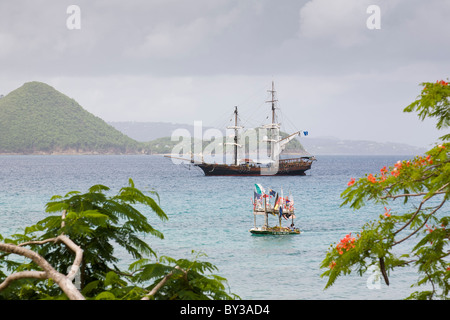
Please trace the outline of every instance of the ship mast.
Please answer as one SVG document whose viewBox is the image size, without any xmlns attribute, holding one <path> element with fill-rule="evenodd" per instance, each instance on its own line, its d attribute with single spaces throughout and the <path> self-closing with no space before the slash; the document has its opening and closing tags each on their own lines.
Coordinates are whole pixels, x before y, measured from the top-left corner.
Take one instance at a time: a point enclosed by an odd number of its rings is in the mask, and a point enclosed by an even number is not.
<svg viewBox="0 0 450 320">
<path fill-rule="evenodd" d="M 225 143 L 228 145 L 232 144 L 233 146 L 234 144 L 233 152 L 234 150 L 234 165 L 238 165 L 238 152 L 237 148 L 241 146 L 238 143 L 238 138 L 239 132 L 237 131 L 243 127 L 238 126 L 238 108 L 239 107 L 235 106 L 235 111 L 233 112 L 234 114 L 235 124 L 236 125 L 227 127 L 227 129 L 234 129 L 234 143 Z"/>
<path fill-rule="evenodd" d="M 272 80 L 272 90 L 270 90 L 272 99 L 271 99 L 270 103 L 271 101 L 272 109 L 272 125 L 275 124 L 275 96 L 274 83 Z"/>
<path fill-rule="evenodd" d="M 270 140 L 267 141 L 270 143 L 270 156 L 273 161 L 274 161 L 275 157 L 275 150 L 274 145 L 278 140 L 278 135 L 273 134 L 276 130 L 278 126 L 275 122 L 276 121 L 275 112 L 275 103 L 276 101 L 275 96 L 274 81 L 272 81 L 272 90 L 268 90 L 271 94 L 271 100 L 265 102 L 271 103 L 272 115 L 272 122 L 270 126 Z"/>
<path fill-rule="evenodd" d="M 237 157 L 238 151 L 237 153 L 238 141 L 238 128 L 237 124 L 238 118 L 238 110 L 236 105 L 235 107 L 235 112 L 234 110 L 235 118 L 235 128 L 234 145 L 234 164 L 237 165 L 238 163 Z"/>
</svg>

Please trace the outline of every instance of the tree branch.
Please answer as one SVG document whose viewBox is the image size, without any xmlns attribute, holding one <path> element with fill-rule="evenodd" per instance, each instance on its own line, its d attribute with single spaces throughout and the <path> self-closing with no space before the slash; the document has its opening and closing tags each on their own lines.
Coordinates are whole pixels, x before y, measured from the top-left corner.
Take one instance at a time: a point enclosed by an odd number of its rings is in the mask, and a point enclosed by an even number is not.
<svg viewBox="0 0 450 320">
<path fill-rule="evenodd" d="M 420 211 L 424 203 L 430 199 L 431 198 L 426 198 L 428 199 L 423 199 L 420 203 L 419 207 L 417 209 L 406 224 L 395 232 L 393 233 L 394 237 L 396 235 L 407 227 L 415 218 Z"/>
<path fill-rule="evenodd" d="M 150 297 L 154 296 L 165 283 L 171 278 L 175 271 L 175 270 L 173 270 L 164 277 L 148 294 L 144 296 L 141 300 L 150 300 Z M 175 269 L 182 271 L 185 275 L 186 278 L 187 276 L 187 271 L 184 270 L 178 266 L 175 266 Z"/>
<path fill-rule="evenodd" d="M 43 269 L 43 272 L 35 271 L 21 272 L 10 275 L 0 286 L 1 290 L 5 288 L 10 284 L 12 280 L 23 278 L 31 276 L 40 279 L 53 279 L 68 297 L 70 300 L 84 300 L 84 298 L 74 285 L 70 279 L 64 275 L 58 272 L 41 256 L 32 250 L 12 244 L 0 243 L 0 250 L 11 253 L 17 254 L 26 257 L 30 259 Z"/>
<path fill-rule="evenodd" d="M 394 242 L 393 245 L 394 246 L 406 240 L 415 234 L 424 227 L 430 217 L 442 207 L 446 201 L 445 197 L 442 202 L 437 206 L 435 208 L 428 216 L 425 220 L 422 225 L 409 235 L 401 240 Z M 419 211 L 419 209 L 418 209 L 415 214 L 416 215 Z M 396 234 L 400 231 L 398 231 L 394 234 Z M 403 228 L 407 226 L 405 224 L 405 226 Z M 430 199 L 429 197 L 428 199 Z M 408 223 L 409 225 L 409 222 Z"/>
<path fill-rule="evenodd" d="M 21 271 L 23 272 L 18 272 L 10 275 L 1 283 L 0 284 L 0 291 L 1 291 L 9 286 L 13 281 L 26 278 L 46 279 L 48 275 L 44 272 L 40 271 Z"/>
<path fill-rule="evenodd" d="M 392 195 L 388 194 L 385 196 L 380 197 L 380 199 L 387 199 L 389 198 L 394 200 L 401 197 L 406 197 L 423 196 L 428 194 L 428 192 L 422 192 L 418 193 L 408 194 L 404 194 Z M 435 195 L 448 193 L 445 191 L 441 191 L 450 185 L 450 183 L 446 183 L 429 197 L 430 198 Z"/>
<path fill-rule="evenodd" d="M 66 294 L 71 300 L 84 300 L 84 298 L 72 282 L 82 262 L 83 250 L 78 246 L 69 238 L 63 234 L 62 234 L 57 237 L 47 239 L 40 241 L 31 241 L 19 244 L 19 245 L 0 243 L 0 250 L 10 253 L 17 254 L 29 258 L 45 271 L 27 271 L 19 272 L 9 275 L 0 285 L 0 291 L 7 287 L 12 281 L 25 278 L 48 279 L 52 278 Z M 23 247 L 27 245 L 41 245 L 49 242 L 63 243 L 75 253 L 75 258 L 73 263 L 67 276 L 56 271 L 42 256 L 31 250 Z M 64 227 L 65 209 L 62 214 L 62 227 Z"/>
</svg>

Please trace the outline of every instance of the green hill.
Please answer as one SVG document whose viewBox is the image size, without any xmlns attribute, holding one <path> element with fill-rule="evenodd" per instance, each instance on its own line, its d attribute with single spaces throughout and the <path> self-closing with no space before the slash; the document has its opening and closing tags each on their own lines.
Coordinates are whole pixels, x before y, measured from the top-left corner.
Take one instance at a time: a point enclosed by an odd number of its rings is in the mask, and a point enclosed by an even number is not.
<svg viewBox="0 0 450 320">
<path fill-rule="evenodd" d="M 28 154 L 41 153 L 45 154 L 58 153 L 111 153 L 118 154 L 143 152 L 143 145 L 120 132 L 99 118 L 86 111 L 74 100 L 59 92 L 47 84 L 39 82 L 29 82 L 0 99 L 0 153 L 11 153 Z"/>
</svg>

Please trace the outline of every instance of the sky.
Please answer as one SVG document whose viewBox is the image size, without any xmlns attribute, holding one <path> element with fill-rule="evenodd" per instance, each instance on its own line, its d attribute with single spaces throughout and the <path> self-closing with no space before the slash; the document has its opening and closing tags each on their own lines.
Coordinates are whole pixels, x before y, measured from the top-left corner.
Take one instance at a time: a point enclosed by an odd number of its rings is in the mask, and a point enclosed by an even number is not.
<svg viewBox="0 0 450 320">
<path fill-rule="evenodd" d="M 0 0 L 0 94 L 4 95 L 30 81 L 44 82 L 74 99 L 85 109 L 106 121 L 150 121 L 192 124 L 199 120 L 205 126 L 228 126 L 235 105 L 239 107 L 241 120 L 246 127 L 254 126 L 269 112 L 268 91 L 274 81 L 281 115 L 279 119 L 286 129 L 307 130 L 310 137 L 333 137 L 344 139 L 407 143 L 414 146 L 430 147 L 445 133 L 436 131 L 434 120 L 420 121 L 416 114 L 403 113 L 403 109 L 417 98 L 421 90 L 421 83 L 449 79 L 450 67 L 450 0 L 189 0 L 90 0 Z M 71 4 L 79 7 L 79 13 L 71 10 Z M 374 5 L 379 9 L 379 13 L 367 9 Z"/>
</svg>

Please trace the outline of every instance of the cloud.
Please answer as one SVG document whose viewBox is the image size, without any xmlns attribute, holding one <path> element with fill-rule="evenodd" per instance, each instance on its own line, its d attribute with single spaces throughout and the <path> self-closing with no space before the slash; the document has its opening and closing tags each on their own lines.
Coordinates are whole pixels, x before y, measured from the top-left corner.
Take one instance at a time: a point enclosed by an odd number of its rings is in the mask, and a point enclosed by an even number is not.
<svg viewBox="0 0 450 320">
<path fill-rule="evenodd" d="M 371 4 L 371 0 L 335 0 L 331 1 L 325 0 L 312 0 L 305 4 L 300 11 L 300 35 L 309 39 L 330 41 L 340 46 L 350 46 L 363 43 L 368 40 L 365 32 L 367 15 L 366 12 L 367 7 Z"/>
<path fill-rule="evenodd" d="M 417 96 L 419 82 L 448 78 L 450 45 L 447 20 L 450 15 L 450 0 L 281 0 L 191 0 L 137 0 L 126 2 L 117 0 L 77 1 L 81 11 L 81 30 L 68 30 L 66 26 L 67 8 L 72 1 L 23 0 L 14 2 L 0 2 L 0 94 L 6 94 L 28 81 L 44 81 L 72 97 L 91 112 L 107 120 L 165 121 L 190 123 L 200 120 L 213 125 L 218 116 L 238 105 L 251 93 L 264 93 L 273 78 L 276 82 L 282 108 L 302 128 L 307 127 L 313 135 L 336 135 L 342 138 L 356 137 L 381 140 L 414 141 L 421 145 L 437 136 L 430 127 L 402 113 L 401 109 Z M 369 30 L 366 25 L 368 6 L 373 4 L 381 7 L 381 30 Z M 386 124 L 389 128 L 379 131 L 381 124 Z M 403 129 L 411 136 L 400 136 Z M 254 101 L 260 105 L 264 98 Z"/>
<path fill-rule="evenodd" d="M 220 32 L 216 27 L 212 20 L 201 17 L 182 25 L 172 25 L 164 23 L 157 25 L 144 37 L 142 42 L 131 48 L 124 53 L 131 58 L 141 58 L 172 59 L 182 59 L 193 54 L 197 54 L 200 47 L 204 48 L 204 44 L 210 41 L 211 37 Z"/>
<path fill-rule="evenodd" d="M 333 75 L 337 73 L 367 72 L 372 68 L 388 70 L 411 62 L 438 59 L 445 61 L 449 46 L 446 17 L 450 16 L 449 1 L 391 0 L 313 0 L 309 1 L 287 0 L 280 2 L 261 0 L 240 1 L 236 0 L 152 1 L 135 0 L 131 4 L 118 1 L 77 1 L 81 10 L 82 30 L 68 30 L 66 25 L 68 1 L 49 2 L 24 0 L 13 4 L 2 2 L 0 6 L 0 24 L 1 36 L 0 61 L 4 72 L 28 74 L 91 76 L 126 74 L 142 74 L 183 76 L 225 74 L 246 74 L 263 75 L 288 74 Z M 371 3 L 381 7 L 382 30 L 373 31 L 366 28 L 367 8 Z"/>
<path fill-rule="evenodd" d="M 443 67 L 449 64 L 449 60 L 445 53 L 450 51 L 450 41 L 446 41 L 449 37 L 445 31 L 448 26 L 447 18 L 450 13 L 450 1 L 442 1 L 432 0 L 425 2 L 418 0 L 337 0 L 332 1 L 318 0 L 310 0 L 299 10 L 299 26 L 298 41 L 291 45 L 298 50 L 301 42 L 303 46 L 303 56 L 314 63 L 304 66 L 309 71 L 326 75 L 377 72 L 389 72 L 394 69 L 423 64 L 428 62 L 432 64 L 440 63 Z M 366 23 L 371 14 L 366 11 L 369 5 L 378 5 L 381 11 L 381 30 L 371 30 L 367 28 Z"/>
<path fill-rule="evenodd" d="M 289 1 L 285 4 L 279 5 L 266 0 L 250 0 L 246 1 L 228 0 L 208 1 L 204 0 L 186 1 L 133 1 L 132 4 L 119 1 L 77 1 L 81 11 L 81 30 L 68 30 L 66 25 L 68 1 L 44 5 L 45 1 L 36 2 L 23 0 L 12 5 L 0 4 L 0 30 L 13 39 L 17 45 L 13 52 L 9 51 L 8 62 L 3 64 L 13 73 L 60 74 L 86 75 L 115 74 L 138 74 L 183 75 L 246 72 L 267 70 L 263 65 L 268 52 L 276 52 L 276 48 L 285 38 L 289 31 L 290 23 L 295 27 L 299 5 Z M 275 11 L 273 17 L 266 17 L 271 11 Z M 20 63 L 19 60 L 26 61 L 26 65 Z M 290 10 L 293 3 L 296 10 Z M 284 19 L 287 13 L 290 19 Z"/>
<path fill-rule="evenodd" d="M 5 33 L 0 33 L 0 58 L 4 57 L 8 57 L 11 53 L 15 51 L 15 47 L 17 46 L 16 40 L 12 35 Z"/>
</svg>

